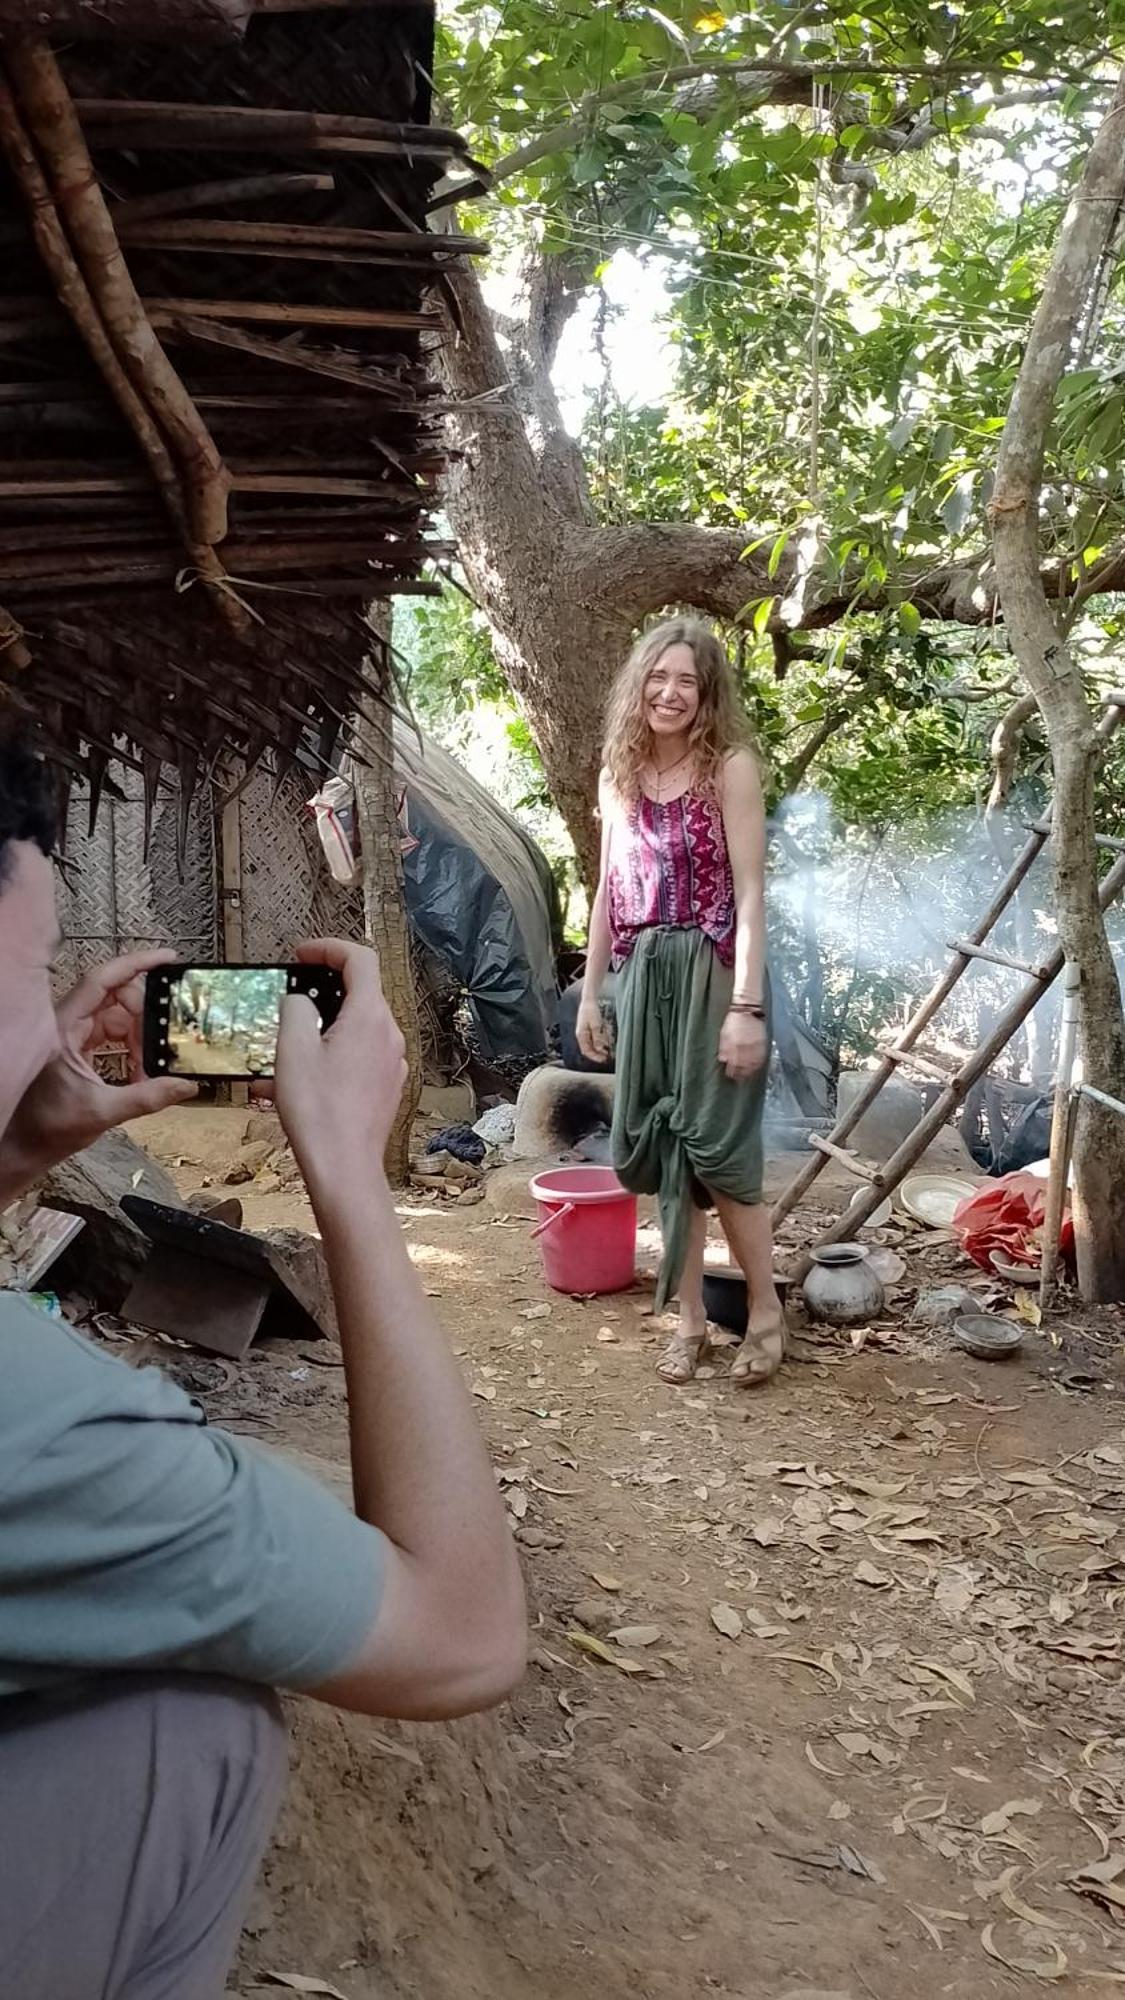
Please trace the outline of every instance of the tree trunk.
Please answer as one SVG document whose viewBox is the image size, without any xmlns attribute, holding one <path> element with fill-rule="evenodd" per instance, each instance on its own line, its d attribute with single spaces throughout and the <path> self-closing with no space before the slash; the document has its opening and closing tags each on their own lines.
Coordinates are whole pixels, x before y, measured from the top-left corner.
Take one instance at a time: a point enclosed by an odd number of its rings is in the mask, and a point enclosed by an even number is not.
<svg viewBox="0 0 1125 2000">
<path fill-rule="evenodd" d="M 374 718 L 357 724 L 357 734 L 365 763 L 355 765 L 356 809 L 362 859 L 365 937 L 378 955 L 384 992 L 406 1041 L 409 1074 L 402 1104 L 388 1143 L 385 1165 L 392 1186 L 404 1185 L 409 1178 L 411 1133 L 420 1095 L 422 1075 L 421 1037 L 405 906 L 396 780 L 393 765 L 393 739 L 390 707 L 381 704 Z"/>
<path fill-rule="evenodd" d="M 1120 989 L 1099 903 L 1094 816 L 1095 781 L 1100 750 L 1078 663 L 1070 652 L 1040 576 L 1039 502 L 1045 447 L 1058 387 L 1074 348 L 1081 317 L 1125 192 L 1125 73 L 1123 69 L 1111 109 L 1091 149 L 1079 188 L 1065 218 L 1021 366 L 1000 450 L 991 513 L 998 587 L 1013 650 L 1044 715 L 1055 779 L 1054 840 L 1059 937 L 1067 958 L 1081 973 L 1079 1036 L 1085 1079 L 1118 1099 L 1125 1098 L 1125 1026 Z M 1125 1119 L 1087 1104 L 1080 1119 L 1075 1154 L 1075 1221 L 1080 1289 L 1089 1300 L 1125 1299 Z"/>
</svg>

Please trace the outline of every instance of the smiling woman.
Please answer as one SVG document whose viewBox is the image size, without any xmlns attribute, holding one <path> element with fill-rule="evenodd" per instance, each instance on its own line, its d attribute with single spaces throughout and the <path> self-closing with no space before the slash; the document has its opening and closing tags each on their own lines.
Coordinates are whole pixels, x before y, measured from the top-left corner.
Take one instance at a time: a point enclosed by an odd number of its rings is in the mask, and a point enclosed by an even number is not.
<svg viewBox="0 0 1125 2000">
<path fill-rule="evenodd" d="M 678 1290 L 681 1322 L 659 1365 L 670 1383 L 691 1380 L 707 1334 L 702 1289 L 707 1207 L 716 1206 L 747 1283 L 751 1308 L 744 1346 L 731 1371 L 735 1382 L 759 1384 L 776 1372 L 784 1355 L 785 1327 L 773 1279 L 769 1217 L 762 1204 L 762 1122 L 770 1039 L 764 903 L 765 820 L 757 764 L 735 696 L 732 670 L 714 633 L 692 620 L 672 620 L 644 635 L 622 669 L 611 699 L 601 786 L 602 855 L 577 1032 L 583 1055 L 596 1062 L 609 1054 L 599 995 L 610 965 L 617 973 L 618 1040 L 613 1133 L 614 1166 L 632 1192 L 659 1193 L 665 1254 L 657 1292 L 658 1311 Z"/>
</svg>

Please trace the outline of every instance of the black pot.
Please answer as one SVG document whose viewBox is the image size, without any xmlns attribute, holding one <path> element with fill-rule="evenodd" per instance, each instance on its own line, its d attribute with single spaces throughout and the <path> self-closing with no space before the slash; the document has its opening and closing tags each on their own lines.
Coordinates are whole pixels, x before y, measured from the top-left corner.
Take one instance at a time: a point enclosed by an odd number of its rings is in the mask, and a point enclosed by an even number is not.
<svg viewBox="0 0 1125 2000">
<path fill-rule="evenodd" d="M 748 1318 L 747 1292 L 745 1279 L 741 1272 L 730 1268 L 708 1267 L 705 1271 L 703 1281 L 703 1301 L 708 1320 L 741 1338 L 745 1336 Z M 775 1286 L 783 1302 L 788 1289 L 788 1280 L 775 1274 Z"/>
<path fill-rule="evenodd" d="M 745 1336 L 748 1318 L 748 1304 L 745 1278 L 740 1272 L 717 1269 L 706 1269 L 703 1280 L 703 1300 L 708 1319 L 740 1337 Z"/>
</svg>

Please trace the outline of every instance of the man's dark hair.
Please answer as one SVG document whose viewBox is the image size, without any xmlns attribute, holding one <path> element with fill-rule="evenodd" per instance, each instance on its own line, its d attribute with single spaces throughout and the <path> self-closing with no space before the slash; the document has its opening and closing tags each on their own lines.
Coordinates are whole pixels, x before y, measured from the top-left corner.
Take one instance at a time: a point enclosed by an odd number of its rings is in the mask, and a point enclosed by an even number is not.
<svg viewBox="0 0 1125 2000">
<path fill-rule="evenodd" d="M 4 881 L 11 861 L 10 848 L 12 842 L 32 841 L 49 857 L 55 847 L 57 819 L 51 775 L 45 763 L 21 739 L 0 736 L 0 888 Z"/>
</svg>

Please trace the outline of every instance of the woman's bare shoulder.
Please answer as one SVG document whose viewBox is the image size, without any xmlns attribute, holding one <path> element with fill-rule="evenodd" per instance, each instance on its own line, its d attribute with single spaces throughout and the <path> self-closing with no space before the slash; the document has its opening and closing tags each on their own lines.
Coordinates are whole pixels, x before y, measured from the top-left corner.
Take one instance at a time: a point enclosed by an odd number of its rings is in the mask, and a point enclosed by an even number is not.
<svg viewBox="0 0 1125 2000">
<path fill-rule="evenodd" d="M 758 797 L 761 793 L 761 775 L 759 762 L 753 750 L 745 745 L 737 745 L 725 753 L 720 766 L 720 782 L 724 796 Z"/>
</svg>

